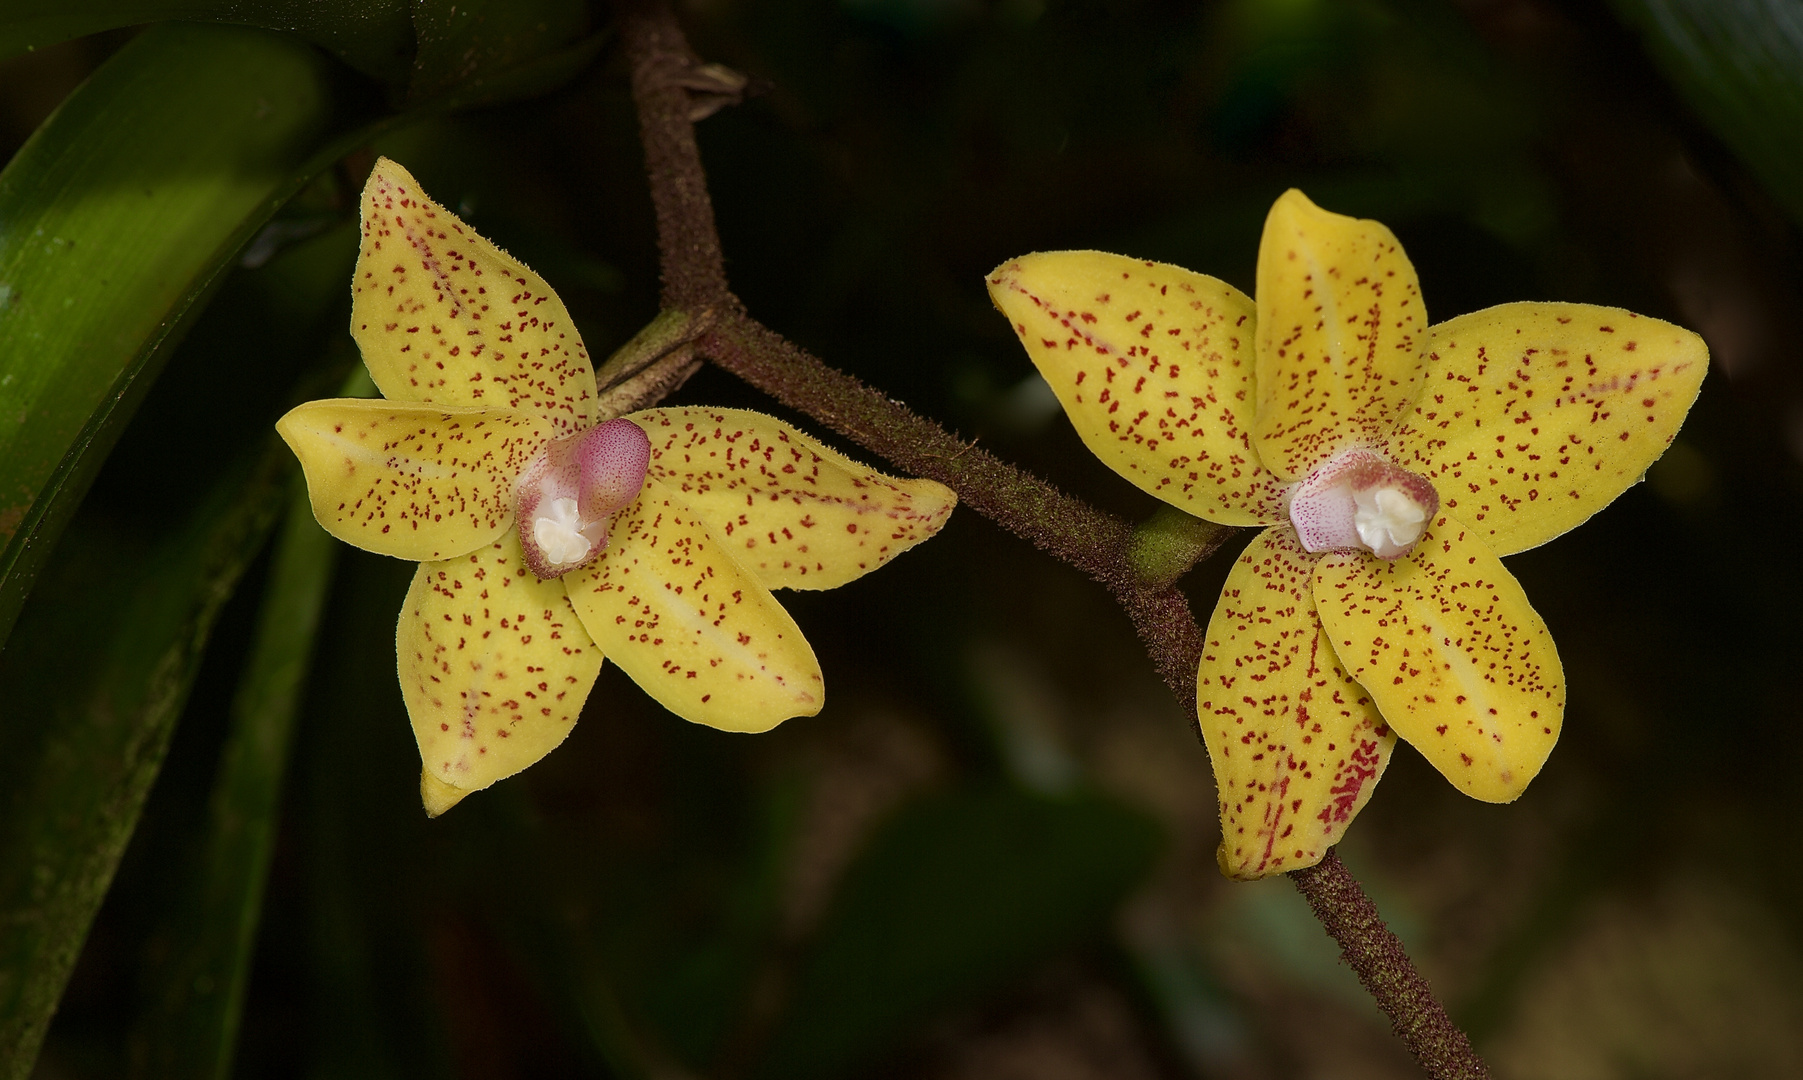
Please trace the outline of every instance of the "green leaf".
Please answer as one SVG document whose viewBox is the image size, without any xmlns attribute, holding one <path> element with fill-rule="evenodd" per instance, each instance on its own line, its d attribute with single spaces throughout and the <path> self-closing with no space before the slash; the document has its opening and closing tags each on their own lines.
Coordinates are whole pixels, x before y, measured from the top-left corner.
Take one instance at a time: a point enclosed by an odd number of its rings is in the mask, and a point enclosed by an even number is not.
<svg viewBox="0 0 1803 1080">
<path fill-rule="evenodd" d="M 276 830 L 294 721 L 337 551 L 337 543 L 314 521 L 304 484 L 296 476 L 247 664 L 232 706 L 230 724 L 210 802 L 209 826 L 198 874 L 175 917 L 169 952 L 174 961 L 159 973 L 160 992 L 140 1025 L 134 1062 L 143 1075 L 226 1078 L 230 1074 Z M 360 387 L 369 385 L 366 373 L 358 369 Z"/>
<path fill-rule="evenodd" d="M 244 29 L 167 23 L 139 35 L 68 99 L 0 174 L 0 545 L 0 641 L 4 639 L 40 565 L 182 329 L 230 259 L 278 206 L 339 151 L 328 143 L 332 101 L 324 58 L 300 42 Z"/>
<path fill-rule="evenodd" d="M 1792 0 L 1610 0 L 1619 17 L 1640 33 L 1651 56 L 1690 104 L 1747 165 L 1795 221 L 1803 222 L 1803 10 Z"/>
<path fill-rule="evenodd" d="M 324 389 L 339 381 L 355 355 L 346 331 L 346 288 L 361 233 L 348 216 L 335 227 L 281 250 L 259 268 L 232 273 L 151 393 L 59 546 L 0 660 L 0 700 L 19 703 L 0 728 L 0 1063 L 29 1058 L 144 804 L 219 606 L 265 538 L 294 465 L 270 429 L 270 420 L 302 387 Z M 249 747 L 220 771 L 228 786 L 221 811 L 250 816 L 214 844 L 214 871 L 201 889 L 211 921 L 181 940 L 176 952 L 195 979 L 209 977 L 224 992 L 230 979 L 205 968 L 230 962 L 249 928 L 243 924 L 261 877 L 256 800 L 276 798 L 265 776 L 274 747 L 262 744 L 262 756 Z M 218 1001 L 202 993 L 189 1002 L 167 1033 L 189 1035 Z M 268 647 L 293 643 L 306 624 L 298 604 L 272 616 L 283 637 Z M 283 708 L 280 686 L 263 685 L 269 709 Z M 234 890 L 244 897 L 239 914 L 226 916 Z M 256 718 L 266 738 L 280 715 Z M 321 388 L 321 367 L 338 372 Z"/>
<path fill-rule="evenodd" d="M 99 524 L 72 531 L 41 596 L 27 609 L 16 638 L 0 656 L 0 701 L 30 704 L 29 724 L 15 713 L 0 730 L 0 983 L 0 1079 L 21 1080 L 29 1074 L 45 1029 L 157 773 L 216 616 L 279 513 L 293 461 L 272 437 L 217 485 L 209 498 L 158 543 L 141 547 Z"/>
<path fill-rule="evenodd" d="M 937 797 L 905 809 L 881 831 L 850 871 L 811 955 L 803 965 L 793 1002 L 758 1073 L 765 1077 L 820 1078 L 844 1075 L 897 1044 L 911 1028 L 943 1010 L 974 1002 L 1033 964 L 1102 930 L 1112 909 L 1149 870 L 1162 842 L 1154 823 L 1112 801 L 1091 794 L 1053 800 L 1008 789 Z"/>
<path fill-rule="evenodd" d="M 241 0 L 84 0 L 10 0 L 0 18 L 0 58 L 106 30 L 170 20 L 232 23 L 291 32 L 332 52 L 354 68 L 391 84 L 405 82 L 413 59 L 414 37 L 409 0 L 261 0 L 252 4 Z"/>
</svg>

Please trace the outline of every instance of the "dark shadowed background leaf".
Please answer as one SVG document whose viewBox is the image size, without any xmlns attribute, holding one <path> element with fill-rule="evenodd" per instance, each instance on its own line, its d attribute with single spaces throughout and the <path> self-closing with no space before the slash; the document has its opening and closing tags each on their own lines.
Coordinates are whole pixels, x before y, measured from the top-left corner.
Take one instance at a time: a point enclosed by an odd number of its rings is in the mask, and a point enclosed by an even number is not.
<svg viewBox="0 0 1803 1080">
<path fill-rule="evenodd" d="M 1769 193 L 1796 221 L 1803 222 L 1803 6 L 1788 0 L 1609 0 L 1621 17 L 1638 30 L 1650 54 L 1686 100 L 1767 186 Z"/>
<path fill-rule="evenodd" d="M 152 968 L 146 979 L 146 1003 L 133 1036 L 131 1059 L 134 1076 L 229 1077 L 272 856 L 294 725 L 322 611 L 340 546 L 314 521 L 303 480 L 294 477 L 281 533 L 277 537 L 250 653 L 231 708 L 230 720 L 209 802 L 205 839 L 189 877 L 154 937 L 167 961 Z M 340 396 L 377 396 L 366 372 L 360 365 Z M 328 263 L 332 284 L 341 275 L 347 251 Z"/>
<path fill-rule="evenodd" d="M 391 83 L 403 83 L 414 53 L 410 0 L 79 0 L 10 0 L 0 15 L 0 57 L 111 29 L 170 20 L 232 23 L 290 32 L 327 49 L 354 68 Z"/>
<path fill-rule="evenodd" d="M 6 802 L 0 841 L 0 1059 L 9 1078 L 27 1077 L 48 1021 L 152 784 L 215 618 L 276 516 L 288 465 L 271 446 L 217 486 L 200 508 L 146 549 L 118 550 L 107 536 L 70 536 L 48 589 L 57 599 L 30 607 L 17 645 L 0 655 L 0 692 L 8 702 L 33 701 L 31 723 L 9 722 L 3 733 Z"/>
<path fill-rule="evenodd" d="M 588 4 L 583 0 L 458 0 L 428 0 L 414 4 L 414 21 L 418 43 L 409 96 L 414 100 L 428 99 L 479 78 L 484 78 L 553 53 L 579 40 L 589 29 Z"/>
<path fill-rule="evenodd" d="M 858 1062 L 897 1045 L 912 1026 L 994 989 L 1024 967 L 1105 930 L 1107 914 L 1148 871 L 1161 845 L 1156 825 L 1110 800 L 1090 795 L 1053 800 L 1005 788 L 933 798 L 904 810 L 877 835 L 848 874 L 827 925 L 801 968 L 793 1000 L 758 1075 L 769 1077 L 822 1078 L 848 1074 Z"/>
</svg>

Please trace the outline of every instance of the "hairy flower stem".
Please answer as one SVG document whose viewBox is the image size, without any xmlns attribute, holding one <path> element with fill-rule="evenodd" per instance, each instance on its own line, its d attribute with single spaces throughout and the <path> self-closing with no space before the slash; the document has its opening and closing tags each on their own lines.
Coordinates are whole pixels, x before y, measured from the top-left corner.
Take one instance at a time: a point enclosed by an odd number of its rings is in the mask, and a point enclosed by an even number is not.
<svg viewBox="0 0 1803 1080">
<path fill-rule="evenodd" d="M 729 291 L 710 197 L 691 118 L 692 103 L 683 77 L 701 63 L 692 51 L 666 0 L 619 0 L 619 28 L 631 71 L 631 91 L 638 117 L 656 223 L 665 309 L 692 313 L 725 306 L 740 307 Z"/>
<path fill-rule="evenodd" d="M 658 235 L 664 308 L 697 317 L 695 350 L 770 395 L 913 474 L 952 486 L 967 506 L 1104 584 L 1124 607 L 1167 684 L 1194 721 L 1197 667 L 1203 644 L 1203 634 L 1165 559 L 1146 562 L 1145 540 L 1128 524 L 961 440 L 845 372 L 836 370 L 751 318 L 730 290 L 697 144 L 685 78 L 698 64 L 666 0 L 618 0 L 619 27 L 629 63 Z M 1488 1070 L 1450 1020 L 1358 884 L 1331 851 L 1322 864 L 1290 875 L 1425 1071 L 1437 1080 L 1488 1078 Z M 1235 530 L 1198 521 L 1186 527 L 1182 556 L 1190 564 L 1212 553 Z"/>
<path fill-rule="evenodd" d="M 829 427 L 909 473 L 934 479 L 954 489 L 965 505 L 1106 585 L 1127 611 L 1168 686 L 1193 709 L 1196 667 L 1201 645 L 1201 634 L 1183 594 L 1169 583 L 1147 584 L 1133 570 L 1134 531 L 1126 522 L 1102 512 L 949 433 L 845 373 L 833 368 L 737 311 L 723 319 L 697 343 L 700 351 L 761 390 Z M 1213 546 L 1218 546 L 1233 530 L 1216 525 Z"/>
<path fill-rule="evenodd" d="M 1489 1080 L 1491 1074 L 1463 1031 L 1454 1024 L 1406 954 L 1402 943 L 1381 919 L 1376 907 L 1331 848 L 1320 864 L 1288 873 L 1328 932 L 1340 943 L 1343 957 L 1392 1022 L 1394 1030 L 1429 1076 L 1454 1080 Z"/>
<path fill-rule="evenodd" d="M 596 371 L 597 388 L 596 417 L 603 422 L 654 404 L 680 387 L 702 362 L 693 356 L 692 342 L 696 334 L 697 320 L 677 311 L 665 311 L 617 350 Z"/>
</svg>

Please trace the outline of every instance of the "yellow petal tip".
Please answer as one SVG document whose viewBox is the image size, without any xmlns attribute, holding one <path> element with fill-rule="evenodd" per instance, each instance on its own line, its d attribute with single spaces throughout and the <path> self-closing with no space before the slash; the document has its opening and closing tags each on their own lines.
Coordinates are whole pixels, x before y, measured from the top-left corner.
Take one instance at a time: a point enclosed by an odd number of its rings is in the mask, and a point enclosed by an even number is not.
<svg viewBox="0 0 1803 1080">
<path fill-rule="evenodd" d="M 1311 211 L 1317 213 L 1326 213 L 1303 192 L 1296 188 L 1289 188 L 1273 203 L 1273 213 L 1280 209 L 1294 211 Z"/>
<path fill-rule="evenodd" d="M 380 155 L 371 169 L 372 175 L 380 175 L 387 179 L 402 182 L 415 183 L 414 178 L 406 169 L 394 160 Z"/>
<path fill-rule="evenodd" d="M 464 799 L 470 792 L 456 787 L 439 780 L 428 771 L 422 769 L 420 787 L 423 806 L 429 818 L 436 818 Z"/>
<path fill-rule="evenodd" d="M 1414 398 L 1427 322 L 1416 273 L 1393 233 L 1381 223 L 1326 211 L 1292 188 L 1272 205 L 1261 240 L 1256 275 L 1256 407 L 1252 433 L 1259 461 L 1283 479 L 1298 478 L 1349 446 L 1380 443 Z"/>
<path fill-rule="evenodd" d="M 1263 861 L 1253 864 L 1246 863 L 1232 851 L 1229 844 L 1224 841 L 1217 846 L 1216 857 L 1218 867 L 1223 876 L 1233 881 L 1250 882 L 1315 866 L 1324 858 L 1329 848 L 1300 853 L 1274 863 Z"/>
</svg>

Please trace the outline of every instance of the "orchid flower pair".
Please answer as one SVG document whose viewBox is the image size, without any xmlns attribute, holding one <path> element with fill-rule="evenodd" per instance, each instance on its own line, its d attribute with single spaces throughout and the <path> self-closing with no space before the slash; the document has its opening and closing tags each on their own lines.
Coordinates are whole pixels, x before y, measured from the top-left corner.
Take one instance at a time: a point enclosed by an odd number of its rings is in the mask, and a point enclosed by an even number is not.
<svg viewBox="0 0 1803 1080">
<path fill-rule="evenodd" d="M 1233 566 L 1205 634 L 1196 708 L 1220 792 L 1223 872 L 1247 880 L 1318 863 L 1370 797 L 1401 735 L 1465 793 L 1493 803 L 1516 799 L 1543 765 L 1563 722 L 1565 679 L 1547 628 L 1498 557 L 1539 545 L 1584 521 L 1640 479 L 1675 436 L 1709 366 L 1695 333 L 1611 307 L 1510 303 L 1429 327 L 1413 266 L 1384 225 L 1325 212 L 1292 190 L 1272 207 L 1260 246 L 1255 300 L 1222 281 L 1176 267 L 1095 252 L 1039 253 L 1006 263 L 988 287 L 1089 448 L 1128 480 L 1175 507 L 1220 524 L 1265 526 Z M 678 716 L 724 729 L 755 732 L 822 707 L 822 676 L 809 644 L 769 590 L 841 586 L 939 531 L 956 501 L 942 484 L 882 476 L 772 418 L 733 409 L 668 408 L 599 416 L 594 373 L 566 310 L 544 281 L 426 197 L 402 167 L 381 160 L 363 192 L 363 242 L 354 282 L 353 333 L 383 400 L 318 400 L 291 411 L 277 427 L 303 463 L 315 516 L 334 535 L 369 551 L 420 561 L 396 630 L 399 677 L 422 757 L 421 797 L 431 815 L 542 758 L 569 734 L 606 656 Z"/>
<path fill-rule="evenodd" d="M 1467 795 L 1493 803 L 1515 800 L 1541 768 L 1559 734 L 1565 702 L 1564 674 L 1547 628 L 1499 558 L 1537 546 L 1580 524 L 1638 481 L 1676 436 L 1709 364 L 1697 334 L 1616 308 L 1554 303 L 1510 303 L 1429 326 L 1414 268 L 1387 227 L 1324 211 L 1292 189 L 1270 210 L 1258 255 L 1255 299 L 1219 280 L 1173 266 L 1093 252 L 1045 252 L 1007 262 L 988 278 L 991 292 L 1088 447 L 1130 482 L 1175 507 L 1219 524 L 1264 527 L 1232 568 L 1206 631 L 1195 704 L 1221 799 L 1220 866 L 1229 877 L 1252 879 L 1316 864 L 1368 800 L 1401 736 Z"/>
<path fill-rule="evenodd" d="M 277 429 L 302 462 L 315 517 L 334 536 L 365 550 L 420 562 L 397 628 L 398 671 L 422 759 L 421 798 L 431 815 L 541 759 L 569 734 L 607 657 L 679 717 L 730 731 L 760 731 L 823 706 L 823 677 L 809 644 L 770 590 L 833 588 L 857 578 L 939 531 L 956 502 L 950 490 L 930 480 L 891 478 L 861 466 L 774 418 L 731 409 L 659 408 L 617 417 L 598 415 L 595 374 L 565 307 L 542 279 L 425 196 L 407 171 L 385 159 L 377 163 L 362 196 L 362 244 L 353 286 L 352 331 L 382 399 L 337 399 L 305 403 L 282 418 Z"/>
</svg>

